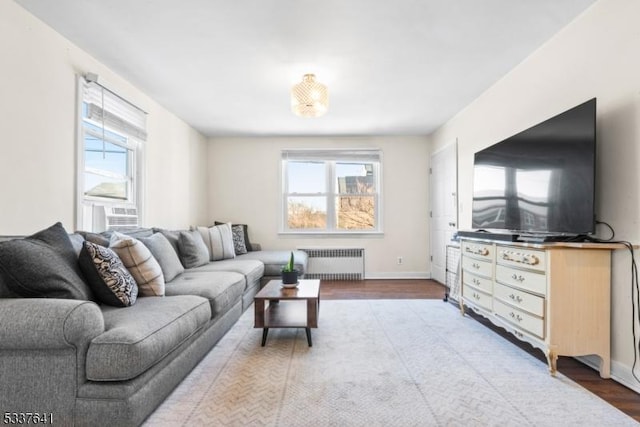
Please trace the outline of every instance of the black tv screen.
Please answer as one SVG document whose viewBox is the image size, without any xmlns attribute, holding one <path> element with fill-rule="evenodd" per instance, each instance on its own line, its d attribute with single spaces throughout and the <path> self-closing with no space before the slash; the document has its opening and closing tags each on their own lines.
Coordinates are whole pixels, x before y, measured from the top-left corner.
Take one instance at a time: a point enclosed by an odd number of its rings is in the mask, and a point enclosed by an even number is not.
<svg viewBox="0 0 640 427">
<path fill-rule="evenodd" d="M 596 99 L 594 98 L 475 154 L 474 171 L 472 227 L 478 229 L 537 234 L 568 235 L 592 234 L 595 230 L 595 167 L 596 145 Z"/>
</svg>

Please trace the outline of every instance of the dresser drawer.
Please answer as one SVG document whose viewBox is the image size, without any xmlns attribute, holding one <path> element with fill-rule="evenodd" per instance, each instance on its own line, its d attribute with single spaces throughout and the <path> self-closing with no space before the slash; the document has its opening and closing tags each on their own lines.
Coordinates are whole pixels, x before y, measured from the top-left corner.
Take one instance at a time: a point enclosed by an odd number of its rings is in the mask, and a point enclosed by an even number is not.
<svg viewBox="0 0 640 427">
<path fill-rule="evenodd" d="M 513 247 L 505 247 L 499 246 L 497 249 L 497 255 L 496 260 L 498 264 L 508 265 L 518 267 L 531 269 L 539 271 L 546 271 L 546 255 L 545 251 L 528 249 Z"/>
<path fill-rule="evenodd" d="M 492 296 L 487 294 L 467 285 L 463 284 L 463 296 L 465 300 L 473 305 L 476 305 L 484 308 L 488 310 L 492 310 Z"/>
<path fill-rule="evenodd" d="M 544 317 L 544 312 L 545 302 L 544 298 L 497 283 L 494 286 L 493 296 L 501 301 L 540 317 Z"/>
<path fill-rule="evenodd" d="M 475 274 L 491 278 L 493 271 L 493 264 L 490 262 L 473 258 L 467 256 L 463 256 L 462 261 L 462 268 L 474 274 Z"/>
<path fill-rule="evenodd" d="M 492 280 L 489 278 L 478 276 L 466 271 L 463 274 L 463 282 L 464 284 L 475 288 L 483 291 L 489 294 L 493 293 L 492 292 L 493 286 Z"/>
<path fill-rule="evenodd" d="M 540 338 L 544 339 L 544 321 L 543 319 L 507 305 L 498 300 L 493 300 L 493 307 L 494 313 L 522 330 Z"/>
<path fill-rule="evenodd" d="M 546 294 L 546 278 L 545 274 L 528 271 L 512 268 L 502 265 L 496 265 L 496 281 L 508 285 L 513 286 L 545 296 Z"/>
<path fill-rule="evenodd" d="M 478 242 L 472 242 L 462 241 L 462 254 L 492 261 L 494 257 L 494 245 L 486 243 Z"/>
</svg>

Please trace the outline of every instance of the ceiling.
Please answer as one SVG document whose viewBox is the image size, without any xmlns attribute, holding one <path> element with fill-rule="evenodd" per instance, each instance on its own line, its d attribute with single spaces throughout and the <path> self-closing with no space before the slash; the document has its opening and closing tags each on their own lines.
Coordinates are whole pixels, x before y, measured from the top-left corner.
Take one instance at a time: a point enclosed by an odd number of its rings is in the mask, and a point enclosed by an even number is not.
<svg viewBox="0 0 640 427">
<path fill-rule="evenodd" d="M 207 136 L 322 135 L 427 135 L 456 114 L 596 1 L 592 0 L 179 0 L 16 0 L 20 5 Z M 289 94 L 291 85 L 299 81 L 304 73 L 315 73 L 319 81 L 329 86 L 329 112 L 321 118 L 301 118 L 291 114 Z"/>
</svg>

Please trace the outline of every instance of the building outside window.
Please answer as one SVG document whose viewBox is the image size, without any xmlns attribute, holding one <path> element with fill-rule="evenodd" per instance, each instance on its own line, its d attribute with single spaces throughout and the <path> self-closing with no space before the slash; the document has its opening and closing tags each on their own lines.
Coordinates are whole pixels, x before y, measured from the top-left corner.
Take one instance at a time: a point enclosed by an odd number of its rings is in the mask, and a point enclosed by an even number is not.
<svg viewBox="0 0 640 427">
<path fill-rule="evenodd" d="M 282 152 L 282 182 L 283 186 L 282 209 L 283 214 L 281 232 L 286 233 L 378 233 L 382 231 L 381 204 L 381 150 L 288 150 Z"/>
</svg>

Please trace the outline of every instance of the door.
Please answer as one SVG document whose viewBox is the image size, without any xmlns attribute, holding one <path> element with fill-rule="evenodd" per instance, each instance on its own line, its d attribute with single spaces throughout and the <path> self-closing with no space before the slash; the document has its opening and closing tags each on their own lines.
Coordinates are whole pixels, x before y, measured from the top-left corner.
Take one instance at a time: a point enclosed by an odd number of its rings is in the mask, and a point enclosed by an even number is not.
<svg viewBox="0 0 640 427">
<path fill-rule="evenodd" d="M 450 241 L 457 228 L 457 143 L 455 142 L 432 154 L 431 158 L 430 181 L 430 228 L 431 270 L 432 278 L 443 284 L 446 284 L 446 253 L 447 245 Z"/>
</svg>

